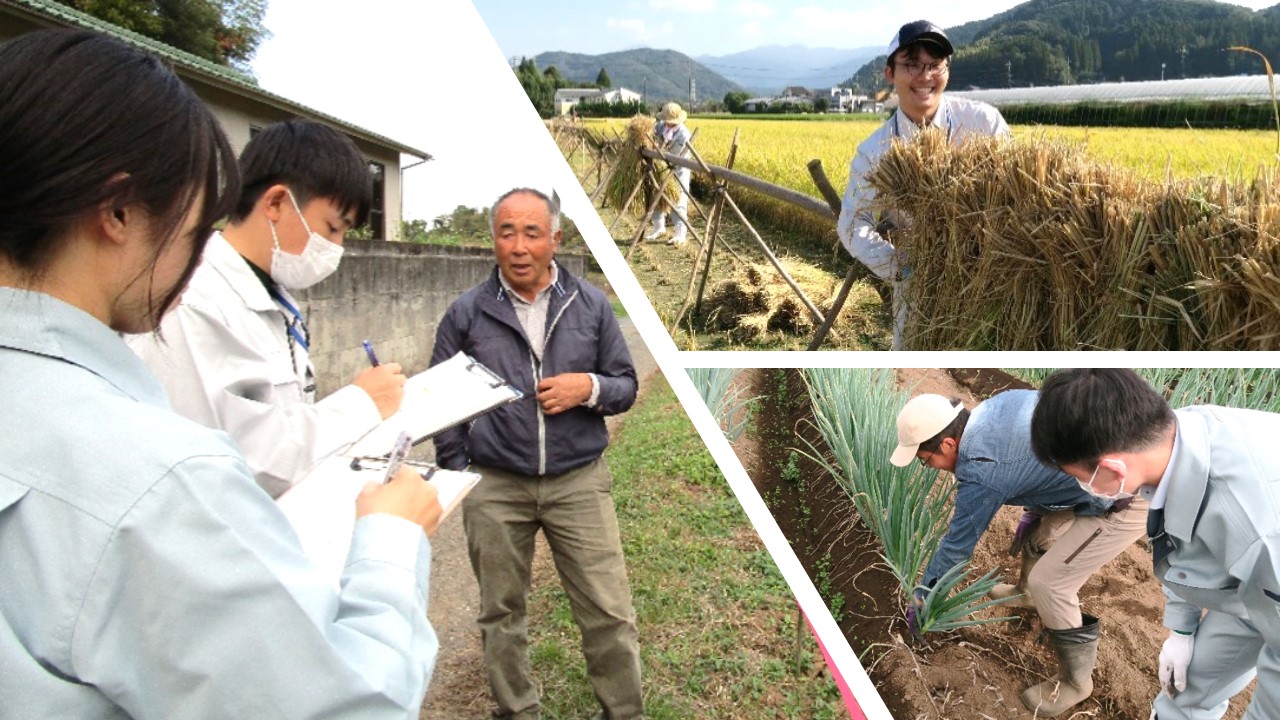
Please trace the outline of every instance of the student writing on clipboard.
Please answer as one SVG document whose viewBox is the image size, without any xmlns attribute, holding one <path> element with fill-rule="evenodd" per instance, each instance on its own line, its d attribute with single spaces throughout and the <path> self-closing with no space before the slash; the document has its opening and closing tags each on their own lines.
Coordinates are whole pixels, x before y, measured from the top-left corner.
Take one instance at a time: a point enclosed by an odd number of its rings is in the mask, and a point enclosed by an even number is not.
<svg viewBox="0 0 1280 720">
<path fill-rule="evenodd" d="M 148 334 L 130 339 L 131 345 L 163 381 L 176 411 L 207 426 L 227 431 L 243 450 L 259 484 L 275 498 L 303 479 L 321 460 L 346 447 L 399 409 L 405 380 L 398 363 L 386 362 L 360 370 L 352 384 L 316 401 L 314 369 L 309 357 L 310 337 L 301 307 L 289 292 L 315 285 L 337 269 L 346 231 L 365 222 L 371 201 L 372 186 L 366 162 L 350 139 L 324 124 L 294 119 L 266 127 L 251 139 L 239 160 L 245 184 L 226 229 L 212 235 L 181 304 L 162 323 L 160 338 Z"/>
<path fill-rule="evenodd" d="M 162 61 L 100 34 L 66 29 L 31 32 L 0 45 L 0 326 L 0 569 L 0 716 L 27 718 L 416 718 L 435 663 L 437 639 L 427 620 L 430 541 L 441 514 L 434 488 L 406 467 L 390 483 L 367 486 L 352 507 L 356 528 L 340 591 L 308 560 L 278 506 L 259 488 L 242 456 L 227 436 L 172 413 L 159 382 L 117 334 L 152 331 L 184 290 L 215 221 L 225 213 L 239 191 L 233 151 L 208 108 Z"/>
</svg>

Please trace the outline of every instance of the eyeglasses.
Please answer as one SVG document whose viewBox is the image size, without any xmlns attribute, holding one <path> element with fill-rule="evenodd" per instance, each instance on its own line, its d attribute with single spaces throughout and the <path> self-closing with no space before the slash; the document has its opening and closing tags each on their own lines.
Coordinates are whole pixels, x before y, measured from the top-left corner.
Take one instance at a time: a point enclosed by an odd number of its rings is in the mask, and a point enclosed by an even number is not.
<svg viewBox="0 0 1280 720">
<path fill-rule="evenodd" d="M 949 71 L 949 61 L 946 60 L 928 64 L 915 61 L 899 62 L 895 64 L 904 70 L 910 77 L 915 78 L 922 76 L 936 75 L 939 76 L 946 75 Z"/>
<path fill-rule="evenodd" d="M 921 465 L 927 468 L 930 467 L 928 463 L 934 453 L 933 451 L 924 451 L 928 454 L 924 457 L 917 457 Z"/>
</svg>

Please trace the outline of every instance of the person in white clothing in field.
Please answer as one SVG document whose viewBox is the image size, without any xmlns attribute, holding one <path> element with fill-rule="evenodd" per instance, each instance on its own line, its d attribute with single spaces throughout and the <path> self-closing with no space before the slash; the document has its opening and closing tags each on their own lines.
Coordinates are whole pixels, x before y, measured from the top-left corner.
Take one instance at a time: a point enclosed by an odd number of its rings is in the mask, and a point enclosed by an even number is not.
<svg viewBox="0 0 1280 720">
<path fill-rule="evenodd" d="M 670 154 L 685 158 L 690 157 L 689 146 L 692 136 L 685 124 L 689 113 L 673 102 L 666 104 L 658 114 L 653 133 L 653 139 L 659 148 Z M 687 242 L 687 229 L 684 219 L 687 219 L 688 195 L 691 172 L 689 168 L 672 165 L 672 173 L 679 187 L 679 193 L 672 214 L 673 235 L 666 243 L 681 246 Z M 657 240 L 667 231 L 666 213 L 663 206 L 655 209 L 651 219 L 652 227 L 645 239 Z"/>
<path fill-rule="evenodd" d="M 885 236 L 887 230 L 909 221 L 901 217 L 879 217 L 871 208 L 876 192 L 867 182 L 867 176 L 895 139 L 910 140 L 925 127 L 935 127 L 946 133 L 950 142 L 954 144 L 971 135 L 1009 135 L 1009 128 L 997 109 L 984 103 L 943 95 L 947 85 L 954 48 L 942 28 L 926 20 L 918 20 L 902 26 L 889 45 L 884 76 L 894 86 L 899 106 L 882 127 L 859 145 L 850 165 L 849 179 L 838 221 L 838 232 L 841 242 L 854 259 L 864 264 L 872 273 L 891 284 L 894 297 L 893 349 L 901 349 L 907 314 L 903 294 L 910 264 Z"/>
<path fill-rule="evenodd" d="M 289 292 L 316 284 L 338 269 L 345 232 L 365 221 L 371 203 L 372 183 L 366 162 L 350 138 L 321 123 L 297 119 L 265 127 L 246 146 L 239 161 L 245 185 L 225 229 L 209 238 L 201 263 L 178 307 L 163 320 L 158 337 L 151 334 L 130 337 L 129 344 L 163 381 L 175 411 L 200 423 L 227 432 L 243 451 L 259 485 L 274 498 L 284 493 L 326 457 L 348 446 L 400 407 L 405 379 L 398 364 L 386 363 L 360 371 L 351 384 L 316 402 L 314 369 L 309 357 L 310 337 L 301 307 Z"/>
</svg>

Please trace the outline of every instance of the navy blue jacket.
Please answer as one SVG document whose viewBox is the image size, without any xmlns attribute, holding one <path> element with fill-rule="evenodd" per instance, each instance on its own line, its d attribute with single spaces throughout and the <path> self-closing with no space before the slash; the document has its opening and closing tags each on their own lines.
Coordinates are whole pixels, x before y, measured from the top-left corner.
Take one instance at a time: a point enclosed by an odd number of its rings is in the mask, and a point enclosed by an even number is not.
<svg viewBox="0 0 1280 720">
<path fill-rule="evenodd" d="M 589 463 L 601 455 L 609 442 L 604 416 L 625 412 L 634 402 L 638 388 L 635 369 L 611 305 L 602 291 L 572 276 L 561 264 L 557 266 L 557 282 L 552 286 L 542 361 L 535 357 L 496 267 L 488 280 L 464 294 L 449 307 L 439 325 L 431 365 L 445 361 L 461 351 L 482 363 L 524 394 L 522 399 L 483 415 L 470 423 L 444 432 L 434 438 L 437 462 L 442 468 L 460 470 L 472 462 L 530 476 L 557 475 Z M 535 397 L 540 378 L 575 372 L 596 373 L 600 387 L 595 408 L 582 406 L 554 415 L 544 415 Z"/>
</svg>

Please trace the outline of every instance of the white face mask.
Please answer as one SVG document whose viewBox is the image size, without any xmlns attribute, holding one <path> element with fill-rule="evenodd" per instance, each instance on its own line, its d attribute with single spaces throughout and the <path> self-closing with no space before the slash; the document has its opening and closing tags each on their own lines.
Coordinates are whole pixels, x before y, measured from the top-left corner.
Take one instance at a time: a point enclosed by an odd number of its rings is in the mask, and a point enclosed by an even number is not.
<svg viewBox="0 0 1280 720">
<path fill-rule="evenodd" d="M 1133 492 L 1124 491 L 1124 477 L 1127 476 L 1125 463 L 1121 460 L 1117 459 L 1108 459 L 1104 460 L 1100 460 L 1088 483 L 1079 483 L 1082 489 L 1091 494 L 1101 498 L 1113 501 L 1135 497 Z M 1108 462 L 1119 466 L 1122 476 L 1120 486 L 1114 494 L 1108 495 L 1097 491 L 1092 487 L 1098 472 L 1102 467 L 1102 462 Z"/>
<path fill-rule="evenodd" d="M 300 254 L 296 255 L 285 252 L 280 247 L 274 223 L 269 223 L 274 243 L 270 274 L 273 280 L 288 289 L 305 289 L 320 282 L 337 270 L 343 254 L 343 247 L 329 241 L 317 233 L 311 231 L 292 193 L 288 192 L 289 197 L 303 224 L 309 235 L 307 243 Z"/>
</svg>

